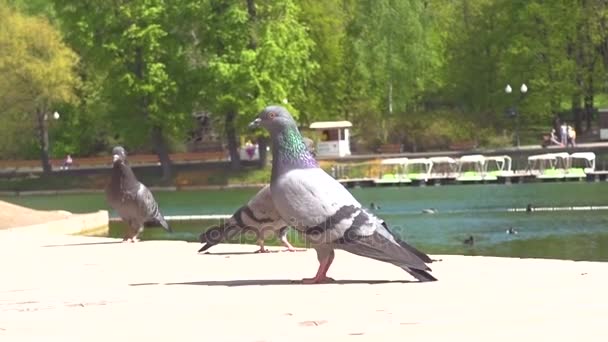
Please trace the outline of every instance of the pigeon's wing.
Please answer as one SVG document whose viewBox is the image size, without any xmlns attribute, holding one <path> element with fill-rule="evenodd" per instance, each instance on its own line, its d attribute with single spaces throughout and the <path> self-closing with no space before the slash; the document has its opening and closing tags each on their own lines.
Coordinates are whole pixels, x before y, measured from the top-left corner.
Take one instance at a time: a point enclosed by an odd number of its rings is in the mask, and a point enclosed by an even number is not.
<svg viewBox="0 0 608 342">
<path fill-rule="evenodd" d="M 264 236 L 266 232 L 276 233 L 286 225 L 275 207 L 271 197 L 270 186 L 268 185 L 263 188 L 253 197 L 249 201 L 246 205 L 239 209 L 235 215 L 235 219 L 241 220 L 239 222 L 242 226 L 246 226 L 260 233 Z"/>
<path fill-rule="evenodd" d="M 133 226 L 134 228 L 138 228 L 142 221 L 139 212 L 139 206 L 135 203 L 136 195 L 133 193 L 122 191 L 119 184 L 109 183 L 105 190 L 106 200 L 110 207 L 115 210 L 118 215 L 128 224 Z"/>
<path fill-rule="evenodd" d="M 153 225 L 160 225 L 169 232 L 172 232 L 172 230 L 164 218 L 159 209 L 158 205 L 151 192 L 146 186 L 141 183 L 140 184 L 136 195 L 136 199 L 139 211 L 140 216 L 144 222 Z"/>
<path fill-rule="evenodd" d="M 301 231 L 317 234 L 327 232 L 325 237 L 331 241 L 340 238 L 351 225 L 352 221 L 359 212 L 361 205 L 346 188 L 321 169 L 314 168 L 312 169 L 299 169 L 288 172 L 277 179 L 275 183 L 271 184 L 271 192 L 274 205 L 286 223 Z"/>
</svg>

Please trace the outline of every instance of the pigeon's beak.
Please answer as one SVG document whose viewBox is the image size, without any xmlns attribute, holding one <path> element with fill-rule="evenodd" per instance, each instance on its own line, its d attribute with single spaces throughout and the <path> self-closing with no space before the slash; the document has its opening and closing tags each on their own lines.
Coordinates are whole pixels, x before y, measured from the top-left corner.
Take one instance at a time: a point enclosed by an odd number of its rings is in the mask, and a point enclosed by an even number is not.
<svg viewBox="0 0 608 342">
<path fill-rule="evenodd" d="M 114 154 L 113 157 L 113 163 L 114 163 L 120 159 L 120 156 L 118 154 Z"/>
<path fill-rule="evenodd" d="M 257 118 L 251 122 L 248 126 L 249 130 L 250 129 L 258 128 L 259 127 L 261 123 L 261 119 L 259 118 Z"/>
</svg>

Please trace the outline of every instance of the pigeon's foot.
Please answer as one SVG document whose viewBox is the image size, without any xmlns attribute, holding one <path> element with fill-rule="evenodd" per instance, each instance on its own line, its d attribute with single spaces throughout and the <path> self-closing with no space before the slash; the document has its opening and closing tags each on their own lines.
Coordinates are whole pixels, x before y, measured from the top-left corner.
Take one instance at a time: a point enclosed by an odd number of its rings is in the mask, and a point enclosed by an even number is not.
<svg viewBox="0 0 608 342">
<path fill-rule="evenodd" d="M 287 248 L 281 251 L 284 252 L 302 252 L 307 250 L 305 249 L 299 249 L 292 247 L 291 248 Z"/>
<path fill-rule="evenodd" d="M 126 242 L 134 243 L 140 241 L 137 237 L 128 237 L 130 238 L 125 237 L 124 239 L 123 237 L 122 243 L 128 243 Z"/>
<path fill-rule="evenodd" d="M 302 279 L 302 284 L 317 284 L 330 283 L 335 281 L 333 278 L 325 276 L 321 277 L 307 278 Z"/>
</svg>

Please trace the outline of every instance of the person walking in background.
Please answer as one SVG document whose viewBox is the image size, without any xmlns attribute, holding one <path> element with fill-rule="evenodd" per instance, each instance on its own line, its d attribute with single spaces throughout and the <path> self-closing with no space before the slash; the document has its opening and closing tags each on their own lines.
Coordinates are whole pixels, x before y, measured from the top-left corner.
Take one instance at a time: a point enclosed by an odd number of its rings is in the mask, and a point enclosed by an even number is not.
<svg viewBox="0 0 608 342">
<path fill-rule="evenodd" d="M 567 128 L 567 143 L 573 147 L 577 144 L 575 142 L 576 138 L 576 132 L 574 128 L 572 126 L 568 125 Z"/>
<path fill-rule="evenodd" d="M 66 157 L 62 166 L 61 169 L 65 169 L 66 170 L 70 168 L 71 168 L 72 164 L 73 164 L 73 160 L 70 154 L 69 153 Z"/>
<path fill-rule="evenodd" d="M 560 127 L 560 139 L 561 143 L 563 146 L 567 146 L 568 138 L 568 130 L 566 122 L 562 122 L 561 126 Z"/>
</svg>

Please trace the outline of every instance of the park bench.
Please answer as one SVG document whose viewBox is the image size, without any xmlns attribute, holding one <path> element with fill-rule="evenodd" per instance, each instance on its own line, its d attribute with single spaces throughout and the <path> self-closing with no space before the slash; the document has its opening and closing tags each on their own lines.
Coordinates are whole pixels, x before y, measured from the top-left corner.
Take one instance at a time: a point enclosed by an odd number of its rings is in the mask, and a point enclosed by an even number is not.
<svg viewBox="0 0 608 342">
<path fill-rule="evenodd" d="M 32 160 L 0 160 L 0 169 L 7 170 L 32 169 L 41 167 L 41 161 L 37 159 Z M 63 160 L 51 159 L 50 162 L 52 166 L 57 167 L 63 165 Z"/>
<path fill-rule="evenodd" d="M 378 153 L 401 153 L 402 151 L 402 145 L 400 144 L 382 144 L 377 150 Z"/>
<path fill-rule="evenodd" d="M 174 162 L 186 162 L 209 161 L 219 161 L 227 159 L 227 152 L 223 150 L 218 151 L 191 152 L 179 153 L 171 154 L 170 159 Z"/>
<path fill-rule="evenodd" d="M 471 150 L 476 148 L 478 144 L 474 141 L 459 141 L 453 143 L 449 145 L 449 149 L 452 150 Z"/>
</svg>

